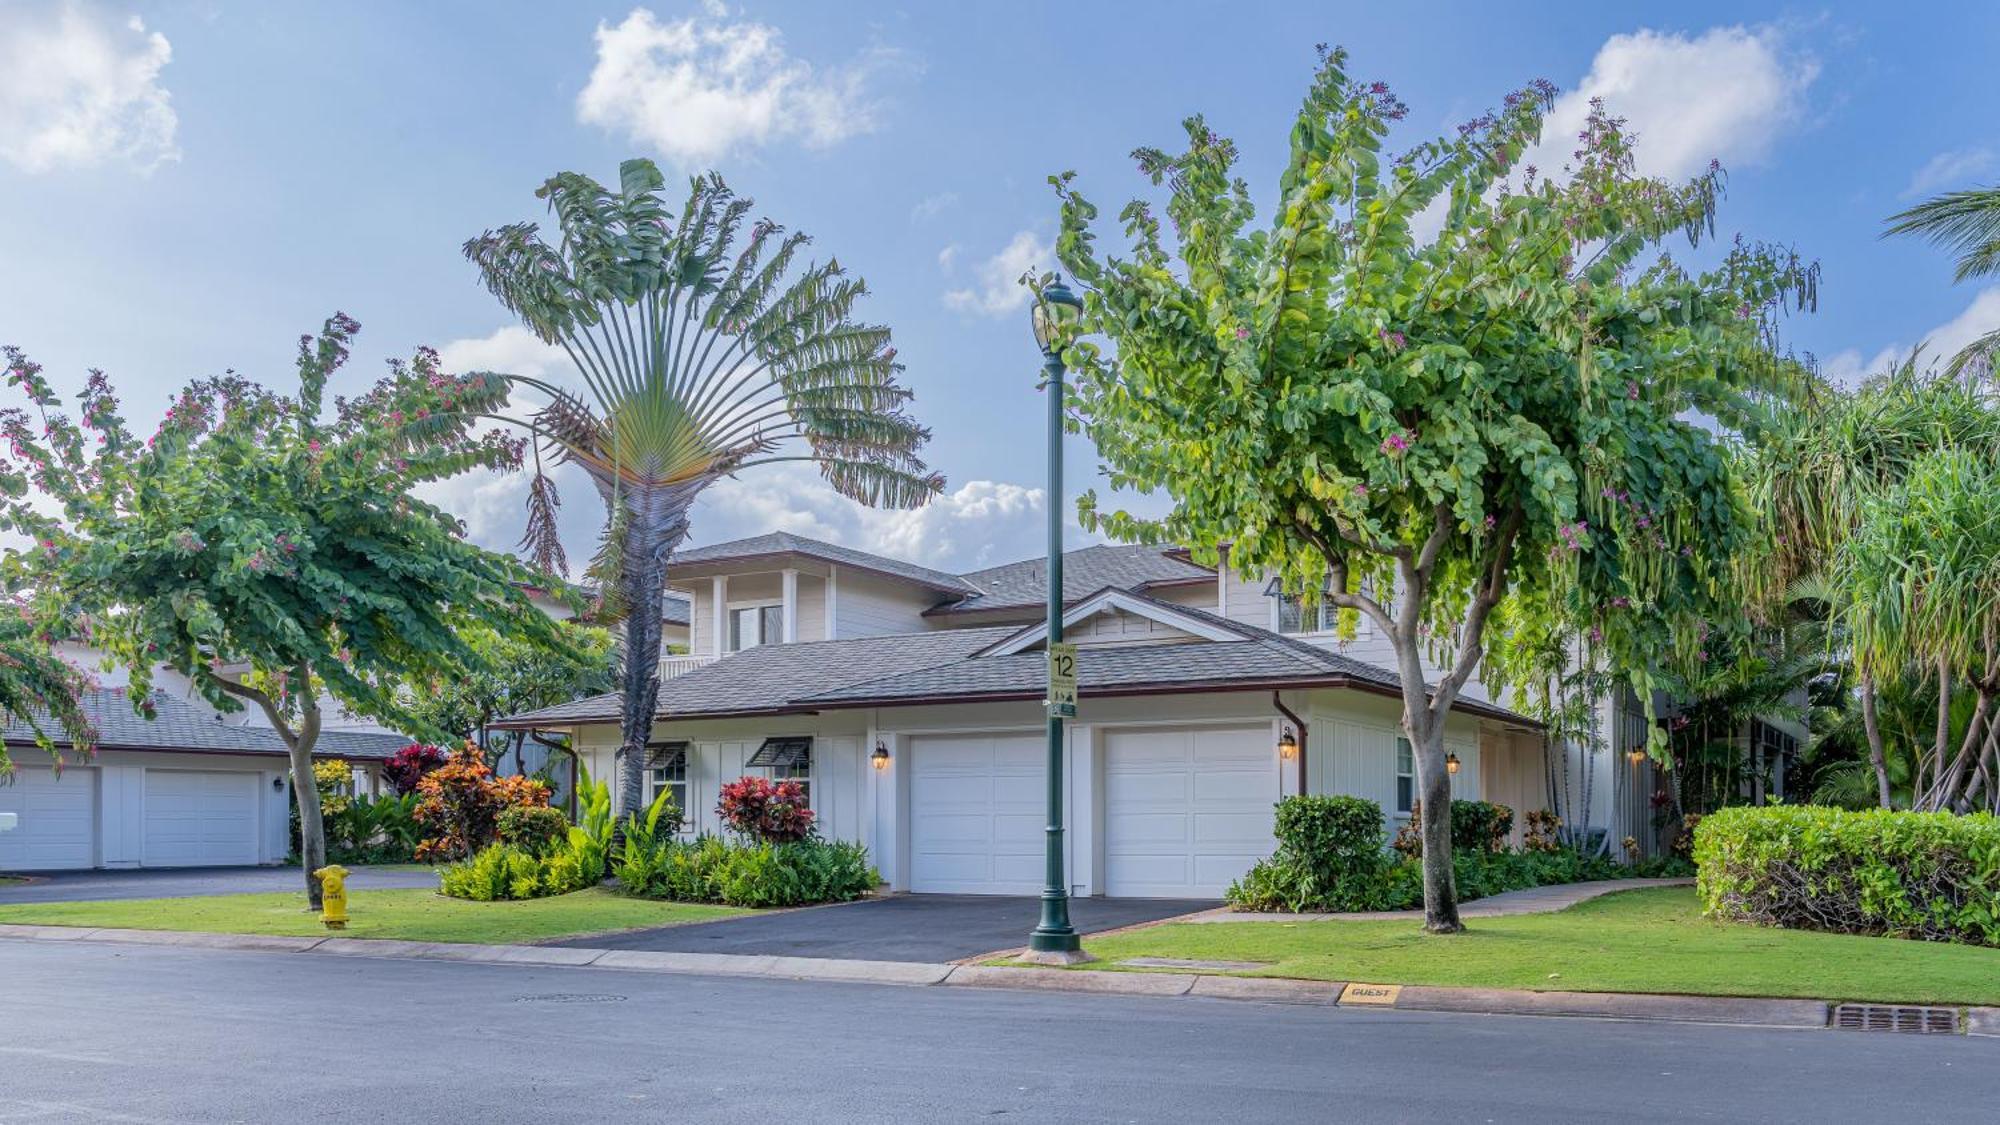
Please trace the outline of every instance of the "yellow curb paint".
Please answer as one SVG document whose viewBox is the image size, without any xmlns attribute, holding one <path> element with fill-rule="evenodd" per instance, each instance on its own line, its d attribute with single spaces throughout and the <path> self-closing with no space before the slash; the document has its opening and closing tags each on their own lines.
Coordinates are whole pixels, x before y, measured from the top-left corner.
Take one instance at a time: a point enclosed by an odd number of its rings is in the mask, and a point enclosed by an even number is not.
<svg viewBox="0 0 2000 1125">
<path fill-rule="evenodd" d="M 1402 986 L 1396 985 L 1349 983 L 1343 988 L 1338 1001 L 1341 1005 L 1362 1005 L 1393 1006 L 1397 1003 Z"/>
</svg>

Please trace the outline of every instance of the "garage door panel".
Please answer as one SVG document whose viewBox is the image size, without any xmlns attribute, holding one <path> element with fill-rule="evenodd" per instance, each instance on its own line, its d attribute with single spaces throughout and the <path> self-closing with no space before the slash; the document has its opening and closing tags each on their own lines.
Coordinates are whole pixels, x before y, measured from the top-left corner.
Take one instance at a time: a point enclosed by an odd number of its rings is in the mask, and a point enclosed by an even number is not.
<svg viewBox="0 0 2000 1125">
<path fill-rule="evenodd" d="M 142 863 L 147 866 L 253 865 L 258 862 L 257 840 L 259 777 L 254 772 L 148 770 L 145 779 L 145 803 Z"/>
<path fill-rule="evenodd" d="M 1034 892 L 1040 886 L 1043 842 L 1042 741 L 1035 735 L 921 736 L 911 742 L 911 889 L 919 892 L 1017 894 Z"/>
<path fill-rule="evenodd" d="M 1105 732 L 1104 789 L 1105 890 L 1114 895 L 1214 897 L 1273 849 L 1274 806 L 1280 795 L 1279 773 L 1269 729 L 1261 724 L 1223 727 L 1153 728 Z"/>
<path fill-rule="evenodd" d="M 0 811 L 17 813 L 18 823 L 14 830 L 0 833 L 0 869 L 22 871 L 86 869 L 94 866 L 97 836 L 97 770 L 86 768 L 68 768 L 59 776 L 40 769 L 20 769 L 11 784 L 0 785 Z"/>
</svg>

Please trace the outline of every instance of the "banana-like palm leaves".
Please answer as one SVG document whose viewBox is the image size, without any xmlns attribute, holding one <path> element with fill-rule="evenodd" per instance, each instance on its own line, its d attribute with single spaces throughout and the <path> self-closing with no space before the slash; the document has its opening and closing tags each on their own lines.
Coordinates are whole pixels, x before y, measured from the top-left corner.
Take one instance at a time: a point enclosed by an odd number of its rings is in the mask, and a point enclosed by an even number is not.
<svg viewBox="0 0 2000 1125">
<path fill-rule="evenodd" d="M 1949 192 L 1927 200 L 1889 218 L 1886 235 L 1916 235 L 1957 255 L 1955 278 L 1959 282 L 2000 273 L 2000 188 L 1988 187 Z M 2000 330 L 1985 334 L 1951 358 L 1949 372 L 1955 375 L 1975 364 L 1991 372 L 1995 353 L 2000 351 Z"/>
<path fill-rule="evenodd" d="M 640 808 L 640 764 L 657 694 L 656 653 L 665 563 L 686 533 L 688 509 L 699 492 L 715 479 L 755 465 L 810 459 L 836 491 L 871 506 L 914 507 L 928 501 L 944 484 L 916 454 L 930 434 L 903 410 L 909 399 L 887 328 L 853 319 L 866 285 L 832 260 L 796 265 L 808 238 L 762 219 L 744 226 L 754 205 L 712 174 L 695 180 L 677 213 L 661 198 L 665 179 L 650 160 L 624 162 L 616 190 L 575 172 L 554 176 L 536 192 L 551 207 L 559 237 L 552 246 L 533 222 L 505 226 L 469 241 L 464 248 L 488 288 L 543 341 L 564 350 L 584 384 L 581 392 L 529 377 L 512 377 L 547 398 L 528 423 L 539 438 L 525 546 L 545 570 L 567 567 L 556 529 L 557 492 L 542 471 L 541 453 L 583 468 L 607 505 L 606 534 L 590 570 L 604 596 L 606 613 L 626 620 L 624 770 L 620 805 Z"/>
</svg>

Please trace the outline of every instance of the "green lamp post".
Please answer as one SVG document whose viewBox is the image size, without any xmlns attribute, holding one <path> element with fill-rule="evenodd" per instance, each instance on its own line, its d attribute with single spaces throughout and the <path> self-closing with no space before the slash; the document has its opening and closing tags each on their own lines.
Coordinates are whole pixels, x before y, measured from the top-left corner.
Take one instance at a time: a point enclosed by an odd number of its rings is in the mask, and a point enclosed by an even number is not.
<svg viewBox="0 0 2000 1125">
<path fill-rule="evenodd" d="M 1040 292 L 1031 312 L 1034 336 L 1045 357 L 1044 373 L 1048 407 L 1047 582 L 1047 646 L 1051 657 L 1047 725 L 1047 775 L 1046 884 L 1042 894 L 1040 922 L 1030 935 L 1028 959 L 1044 963 L 1071 964 L 1088 960 L 1069 917 L 1067 880 L 1064 861 L 1063 796 L 1064 716 L 1074 714 L 1073 699 L 1059 701 L 1057 659 L 1062 650 L 1064 599 L 1062 525 L 1063 469 L 1062 447 L 1065 386 L 1061 349 L 1067 330 L 1082 318 L 1083 302 L 1057 278 Z"/>
</svg>

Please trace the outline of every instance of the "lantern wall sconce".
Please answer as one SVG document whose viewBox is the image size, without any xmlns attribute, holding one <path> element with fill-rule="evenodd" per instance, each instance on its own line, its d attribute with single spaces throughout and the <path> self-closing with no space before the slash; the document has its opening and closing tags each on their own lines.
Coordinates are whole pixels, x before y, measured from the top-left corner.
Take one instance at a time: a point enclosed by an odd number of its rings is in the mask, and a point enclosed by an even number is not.
<svg viewBox="0 0 2000 1125">
<path fill-rule="evenodd" d="M 1295 759 L 1298 752 L 1298 738 L 1290 727 L 1284 727 L 1278 742 L 1278 750 L 1280 758 L 1287 761 Z"/>
<path fill-rule="evenodd" d="M 870 761 L 873 767 L 879 771 L 887 769 L 890 763 L 890 753 L 884 744 L 878 741 L 870 757 Z"/>
<path fill-rule="evenodd" d="M 1634 748 L 1628 752 L 1628 758 L 1633 765 L 1638 765 L 1644 761 L 1647 755 L 1643 748 Z"/>
<path fill-rule="evenodd" d="M 1454 753 L 1448 753 L 1446 759 L 1446 766 L 1448 774 L 1456 776 L 1459 772 L 1461 763 L 1459 757 Z"/>
</svg>

